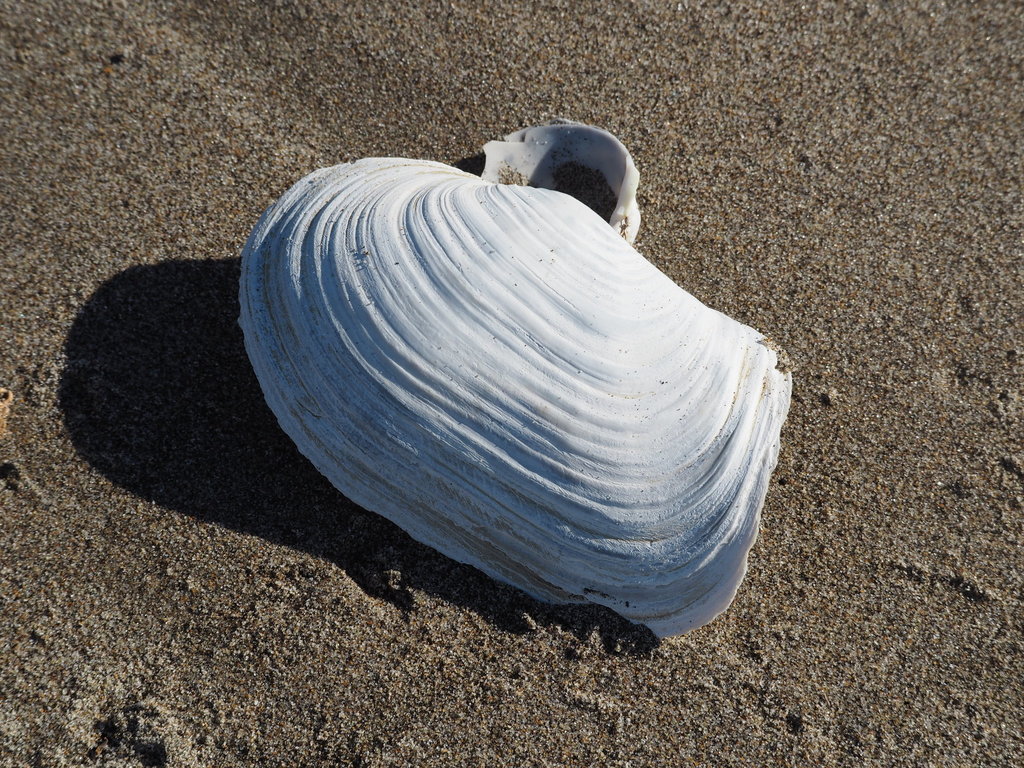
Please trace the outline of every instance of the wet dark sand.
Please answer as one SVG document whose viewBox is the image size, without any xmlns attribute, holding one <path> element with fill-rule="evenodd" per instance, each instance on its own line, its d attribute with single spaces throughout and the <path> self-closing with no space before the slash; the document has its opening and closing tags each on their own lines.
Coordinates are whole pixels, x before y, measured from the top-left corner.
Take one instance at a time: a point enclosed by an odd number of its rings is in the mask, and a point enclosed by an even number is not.
<svg viewBox="0 0 1024 768">
<path fill-rule="evenodd" d="M 1024 366 L 1024 17 L 1015 3 L 958 7 L 936 4 L 783 11 L 774 4 L 717 10 L 672 3 L 585 12 L 577 3 L 495 11 L 487 3 L 405 4 L 388 11 L 337 3 L 98 3 L 12 3 L 0 18 L 0 243 L 0 386 L 15 393 L 0 450 L 0 766 L 344 766 L 1009 765 L 1024 761 L 1024 557 L 1024 463 L 1022 389 Z M 473 157 L 485 141 L 559 114 L 611 129 L 631 150 L 642 175 L 640 251 L 701 300 L 769 334 L 792 358 L 795 396 L 748 576 L 731 610 L 706 628 L 665 643 L 601 609 L 544 605 L 415 543 L 391 524 L 348 503 L 298 455 L 263 404 L 236 327 L 238 251 L 262 209 L 311 169 L 367 155 L 398 155 L 454 162 Z"/>
</svg>

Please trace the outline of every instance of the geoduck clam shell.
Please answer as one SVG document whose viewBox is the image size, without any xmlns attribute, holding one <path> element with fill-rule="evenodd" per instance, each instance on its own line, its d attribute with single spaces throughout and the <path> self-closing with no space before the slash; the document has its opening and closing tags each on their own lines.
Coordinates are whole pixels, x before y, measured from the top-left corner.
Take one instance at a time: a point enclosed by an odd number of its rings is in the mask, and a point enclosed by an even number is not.
<svg viewBox="0 0 1024 768">
<path fill-rule="evenodd" d="M 240 298 L 245 345 L 269 405 L 304 455 L 349 499 L 396 522 L 414 538 L 545 601 L 598 602 L 663 636 L 682 633 L 709 621 L 729 605 L 744 574 L 790 398 L 790 378 L 761 334 L 699 303 L 641 256 L 618 232 L 582 203 L 557 191 L 494 183 L 436 162 L 373 157 L 316 171 L 294 185 L 264 213 L 244 248 Z"/>
</svg>

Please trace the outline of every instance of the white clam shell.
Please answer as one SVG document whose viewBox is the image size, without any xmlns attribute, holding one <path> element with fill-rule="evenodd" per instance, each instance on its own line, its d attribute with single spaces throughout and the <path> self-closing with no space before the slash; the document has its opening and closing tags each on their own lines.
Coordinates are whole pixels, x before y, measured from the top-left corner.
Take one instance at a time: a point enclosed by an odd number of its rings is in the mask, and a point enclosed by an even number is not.
<svg viewBox="0 0 1024 768">
<path fill-rule="evenodd" d="M 546 601 L 598 602 L 666 637 L 706 623 L 729 605 L 744 574 L 788 405 L 791 383 L 760 333 L 702 305 L 642 257 L 613 228 L 577 200 L 550 190 L 495 184 L 439 163 L 390 158 L 368 159 L 316 171 L 299 182 L 266 211 L 244 247 L 240 313 L 246 347 L 270 407 L 302 452 L 351 500 L 392 520 L 418 540 Z"/>
</svg>

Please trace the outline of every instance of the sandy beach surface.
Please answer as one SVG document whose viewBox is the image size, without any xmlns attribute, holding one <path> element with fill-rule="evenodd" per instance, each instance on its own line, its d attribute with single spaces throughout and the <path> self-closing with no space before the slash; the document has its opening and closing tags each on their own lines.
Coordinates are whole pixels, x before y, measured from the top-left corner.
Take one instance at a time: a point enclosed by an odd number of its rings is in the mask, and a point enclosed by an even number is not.
<svg viewBox="0 0 1024 768">
<path fill-rule="evenodd" d="M 1007 766 L 1024 764 L 1024 386 L 1024 14 L 1019 3 L 704 4 L 700 3 L 270 2 L 6 2 L 0 4 L 0 386 L 14 394 L 0 413 L 0 766 L 31 766 Z M 731 609 L 708 627 L 663 643 L 604 609 L 545 605 L 416 543 L 394 525 L 347 502 L 298 454 L 265 407 L 236 327 L 239 250 L 262 209 L 311 169 L 366 156 L 405 156 L 454 163 L 473 157 L 485 141 L 558 115 L 607 127 L 629 147 L 641 172 L 639 251 L 700 300 L 770 335 L 791 357 L 795 395 L 748 575 Z"/>
</svg>

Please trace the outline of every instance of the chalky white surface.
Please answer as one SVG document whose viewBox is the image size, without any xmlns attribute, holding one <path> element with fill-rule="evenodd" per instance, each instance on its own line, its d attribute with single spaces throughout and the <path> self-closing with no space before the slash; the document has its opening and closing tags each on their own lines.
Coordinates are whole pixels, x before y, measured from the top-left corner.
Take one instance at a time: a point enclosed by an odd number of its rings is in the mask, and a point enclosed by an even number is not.
<svg viewBox="0 0 1024 768">
<path fill-rule="evenodd" d="M 729 605 L 745 571 L 790 397 L 790 380 L 759 333 L 701 304 L 647 261 L 598 216 L 571 197 L 547 190 L 494 184 L 439 163 L 390 158 L 365 160 L 316 171 L 297 183 L 264 214 L 244 249 L 240 315 L 247 348 L 269 405 L 298 447 L 347 498 L 396 522 L 418 540 L 545 600 L 598 602 L 664 636 L 682 633 L 709 621 Z"/>
</svg>

